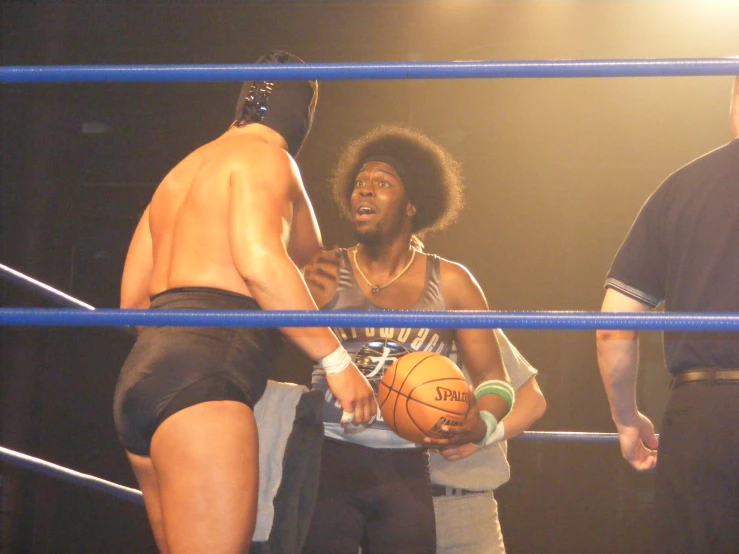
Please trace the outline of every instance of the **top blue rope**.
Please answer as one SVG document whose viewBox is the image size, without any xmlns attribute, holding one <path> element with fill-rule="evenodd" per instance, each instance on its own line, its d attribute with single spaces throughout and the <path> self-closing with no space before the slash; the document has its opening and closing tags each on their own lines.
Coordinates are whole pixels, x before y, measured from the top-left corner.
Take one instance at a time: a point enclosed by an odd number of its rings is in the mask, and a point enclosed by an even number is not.
<svg viewBox="0 0 739 554">
<path fill-rule="evenodd" d="M 491 329 L 495 328 L 541 330 L 547 329 L 572 330 L 620 329 L 627 330 L 739 332 L 739 313 L 635 313 L 450 311 L 446 312 L 398 311 L 367 312 L 361 311 L 248 311 L 136 310 L 97 309 L 93 311 L 64 308 L 0 308 L 0 326 L 81 326 L 98 327 L 139 326 L 272 328 L 277 327 L 321 327 L 325 326 L 360 327 L 474 329 Z"/>
<path fill-rule="evenodd" d="M 513 61 L 409 62 L 375 63 L 316 63 L 300 65 L 292 64 L 144 65 L 33 66 L 0 66 L 0 83 L 15 84 L 117 82 L 214 82 L 257 80 L 297 80 L 316 79 L 325 81 L 338 80 L 456 79 L 485 78 L 571 78 L 616 77 L 701 76 L 731 76 L 739 74 L 739 58 L 697 58 L 691 59 L 593 60 Z"/>
</svg>

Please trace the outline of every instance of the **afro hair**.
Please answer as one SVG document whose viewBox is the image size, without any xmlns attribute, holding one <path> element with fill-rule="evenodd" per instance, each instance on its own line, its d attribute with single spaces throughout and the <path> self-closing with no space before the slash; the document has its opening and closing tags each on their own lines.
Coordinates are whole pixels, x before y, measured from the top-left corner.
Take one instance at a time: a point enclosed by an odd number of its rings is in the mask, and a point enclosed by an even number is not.
<svg viewBox="0 0 739 554">
<path fill-rule="evenodd" d="M 413 232 L 421 236 L 444 228 L 454 222 L 463 205 L 463 181 L 460 165 L 452 155 L 421 132 L 409 128 L 393 125 L 381 125 L 349 143 L 341 153 L 330 182 L 333 198 L 347 217 L 350 217 L 350 199 L 355 186 L 355 179 L 365 161 L 372 156 L 389 156 L 403 165 L 403 185 L 416 210 Z"/>
</svg>

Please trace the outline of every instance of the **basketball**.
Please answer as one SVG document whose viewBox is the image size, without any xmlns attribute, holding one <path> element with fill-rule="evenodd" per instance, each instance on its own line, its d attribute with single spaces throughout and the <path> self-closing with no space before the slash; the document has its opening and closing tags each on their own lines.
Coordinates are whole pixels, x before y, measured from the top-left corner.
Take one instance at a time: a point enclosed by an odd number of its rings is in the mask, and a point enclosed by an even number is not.
<svg viewBox="0 0 739 554">
<path fill-rule="evenodd" d="M 461 370 L 448 358 L 439 354 L 424 352 L 412 352 L 399 358 L 386 370 L 379 385 L 378 400 L 382 416 L 386 424 L 401 437 L 413 442 L 422 443 L 424 438 L 444 438 L 446 434 L 441 431 L 442 426 L 458 426 L 464 422 L 470 406 L 471 394 L 466 380 Z"/>
</svg>

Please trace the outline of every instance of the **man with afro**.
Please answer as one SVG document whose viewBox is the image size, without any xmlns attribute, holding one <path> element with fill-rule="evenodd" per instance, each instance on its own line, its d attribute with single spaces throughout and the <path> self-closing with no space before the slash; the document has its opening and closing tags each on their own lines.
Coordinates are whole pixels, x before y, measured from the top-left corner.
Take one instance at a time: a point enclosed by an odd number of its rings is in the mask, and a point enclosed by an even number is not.
<svg viewBox="0 0 739 554">
<path fill-rule="evenodd" d="M 356 554 L 359 546 L 373 554 L 437 553 L 433 490 L 446 493 L 451 487 L 431 485 L 428 449 L 438 449 L 450 463 L 469 457 L 483 446 L 502 440 L 505 426 L 499 422 L 510 413 L 515 393 L 503 363 L 495 330 L 476 329 L 408 328 L 336 328 L 336 335 L 376 390 L 385 370 L 398 358 L 412 351 L 429 351 L 452 357 L 457 350 L 478 399 L 462 427 L 442 429 L 449 432 L 445 439 L 425 439 L 424 444 L 415 444 L 397 436 L 380 417 L 371 425 L 358 427 L 342 422 L 342 411 L 328 389 L 320 367 L 313 371 L 313 388 L 325 391 L 324 419 L 325 431 L 318 499 L 303 554 Z M 488 310 L 485 296 L 473 276 L 464 266 L 423 251 L 422 238 L 453 223 L 463 205 L 463 182 L 459 163 L 442 147 L 417 130 L 384 124 L 348 144 L 341 154 L 331 180 L 333 198 L 354 225 L 358 243 L 352 247 L 319 254 L 306 269 L 305 278 L 319 308 L 329 310 Z"/>
</svg>

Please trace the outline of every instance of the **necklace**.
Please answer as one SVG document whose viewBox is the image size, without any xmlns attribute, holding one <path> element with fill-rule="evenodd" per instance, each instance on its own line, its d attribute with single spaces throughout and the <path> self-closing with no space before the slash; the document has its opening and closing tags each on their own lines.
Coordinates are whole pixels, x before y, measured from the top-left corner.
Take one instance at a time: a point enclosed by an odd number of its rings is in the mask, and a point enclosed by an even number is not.
<svg viewBox="0 0 739 554">
<path fill-rule="evenodd" d="M 412 247 L 412 255 L 407 265 L 394 277 L 390 281 L 383 285 L 375 285 L 370 282 L 362 270 L 357 260 L 357 255 L 358 247 L 355 247 L 353 254 L 354 263 L 359 274 L 368 286 L 370 287 L 372 295 L 377 296 L 381 291 L 381 290 L 389 286 L 395 282 L 406 273 L 411 266 L 415 258 L 416 253 L 416 249 Z"/>
</svg>

